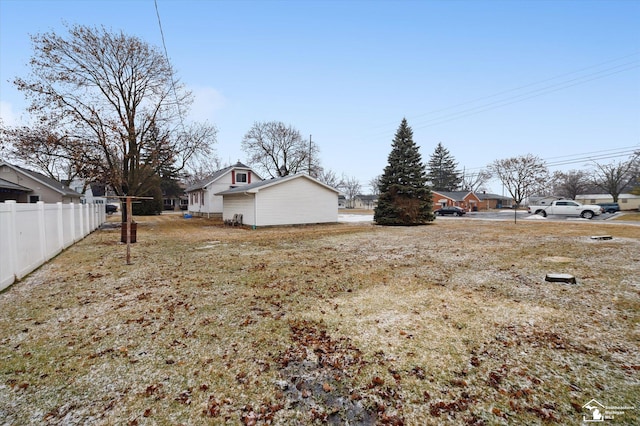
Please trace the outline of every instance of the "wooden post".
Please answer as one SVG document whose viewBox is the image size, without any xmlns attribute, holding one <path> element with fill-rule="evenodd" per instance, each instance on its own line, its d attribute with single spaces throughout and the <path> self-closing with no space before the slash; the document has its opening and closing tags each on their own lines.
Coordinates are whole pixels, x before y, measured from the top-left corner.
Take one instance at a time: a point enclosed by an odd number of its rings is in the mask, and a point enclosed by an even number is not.
<svg viewBox="0 0 640 426">
<path fill-rule="evenodd" d="M 127 265 L 131 265 L 130 258 L 130 254 L 131 232 L 132 210 L 132 197 L 128 196 L 126 198 L 126 212 L 127 216 L 126 229 L 126 242 L 127 246 L 126 255 L 126 261 Z"/>
</svg>

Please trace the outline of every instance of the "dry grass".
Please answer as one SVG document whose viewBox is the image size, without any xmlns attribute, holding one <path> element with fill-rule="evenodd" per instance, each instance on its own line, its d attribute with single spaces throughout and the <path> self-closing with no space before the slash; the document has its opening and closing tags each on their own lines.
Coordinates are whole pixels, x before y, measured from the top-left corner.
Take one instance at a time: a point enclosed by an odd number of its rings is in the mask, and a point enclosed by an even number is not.
<svg viewBox="0 0 640 426">
<path fill-rule="evenodd" d="M 623 212 L 625 213 L 613 219 L 616 220 L 625 221 L 629 221 L 640 222 L 640 213 L 630 212 Z"/>
<path fill-rule="evenodd" d="M 607 405 L 637 405 L 640 395 L 640 227 L 613 223 L 493 222 L 453 220 L 412 228 L 352 224 L 249 230 L 223 227 L 204 219 L 163 216 L 139 218 L 138 241 L 132 248 L 133 265 L 126 266 L 118 228 L 97 231 L 0 295 L 0 417 L 8 424 L 308 424 L 314 422 L 362 424 L 579 424 L 583 405 L 593 397 Z M 571 273 L 579 280 L 577 285 L 544 282 L 546 272 Z M 640 423 L 639 409 L 622 416 L 622 424 Z M 590 235 L 612 234 L 613 240 L 591 240 Z"/>
</svg>

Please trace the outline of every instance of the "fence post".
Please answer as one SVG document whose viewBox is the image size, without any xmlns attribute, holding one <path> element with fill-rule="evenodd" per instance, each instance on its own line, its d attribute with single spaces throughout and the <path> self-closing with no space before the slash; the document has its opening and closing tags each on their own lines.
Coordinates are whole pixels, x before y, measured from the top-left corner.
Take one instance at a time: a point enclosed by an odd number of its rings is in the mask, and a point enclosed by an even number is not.
<svg viewBox="0 0 640 426">
<path fill-rule="evenodd" d="M 82 204 L 78 204 L 79 212 L 78 217 L 79 221 L 79 225 L 80 235 L 79 235 L 77 240 L 75 241 L 78 241 L 84 237 L 84 221 Z"/>
<path fill-rule="evenodd" d="M 11 282 L 15 281 L 15 277 L 17 276 L 18 267 L 17 248 L 17 223 L 16 200 L 6 200 L 5 204 L 9 205 L 9 216 L 10 214 L 9 225 L 10 223 L 8 236 L 9 240 L 9 247 L 10 247 L 8 255 L 10 258 L 10 266 L 12 269 L 12 274 L 14 278 Z"/>
<path fill-rule="evenodd" d="M 90 206 L 89 204 L 85 204 L 85 231 L 84 236 L 87 236 L 92 230 L 91 226 L 93 222 L 91 216 L 91 211 Z"/>
<path fill-rule="evenodd" d="M 95 225 L 96 221 L 95 210 L 95 204 L 92 203 L 88 205 L 89 207 L 90 228 L 90 232 L 92 232 L 94 231 L 96 227 Z"/>
<path fill-rule="evenodd" d="M 43 262 L 47 260 L 47 245 L 46 234 L 45 215 L 45 211 L 44 209 L 45 205 L 44 201 L 37 201 L 38 217 L 38 222 L 39 242 L 40 248 L 41 258 Z"/>
<path fill-rule="evenodd" d="M 75 204 L 71 201 L 69 210 L 70 218 L 70 227 L 71 241 L 74 242 L 76 241 L 75 228 Z"/>
<path fill-rule="evenodd" d="M 64 247 L 64 236 L 63 213 L 63 206 L 62 202 L 57 202 L 57 212 L 58 244 L 58 249 L 63 251 Z"/>
</svg>

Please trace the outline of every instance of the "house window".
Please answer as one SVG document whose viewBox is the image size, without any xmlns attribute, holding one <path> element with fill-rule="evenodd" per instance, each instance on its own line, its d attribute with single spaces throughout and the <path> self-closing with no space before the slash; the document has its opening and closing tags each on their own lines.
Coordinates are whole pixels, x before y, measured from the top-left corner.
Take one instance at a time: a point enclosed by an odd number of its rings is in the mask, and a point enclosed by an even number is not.
<svg viewBox="0 0 640 426">
<path fill-rule="evenodd" d="M 29 203 L 36 203 L 41 200 L 40 199 L 39 195 L 30 195 L 29 198 Z"/>
<path fill-rule="evenodd" d="M 236 182 L 241 183 L 247 183 L 247 173 L 241 172 L 236 172 Z"/>
<path fill-rule="evenodd" d="M 619 201 L 624 204 L 625 203 L 629 202 L 628 201 L 628 199 L 624 198 L 626 199 L 620 199 Z"/>
</svg>

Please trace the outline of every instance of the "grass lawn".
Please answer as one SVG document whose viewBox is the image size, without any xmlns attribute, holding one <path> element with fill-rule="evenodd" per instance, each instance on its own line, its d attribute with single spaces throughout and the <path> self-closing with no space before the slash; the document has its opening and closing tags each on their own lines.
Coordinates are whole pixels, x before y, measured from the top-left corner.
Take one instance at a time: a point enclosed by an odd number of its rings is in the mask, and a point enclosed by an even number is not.
<svg viewBox="0 0 640 426">
<path fill-rule="evenodd" d="M 636 406 L 616 415 L 616 424 L 640 424 L 640 227 L 612 222 L 504 222 L 469 220 L 437 220 L 433 225 L 417 227 L 379 227 L 364 223 L 251 230 L 225 227 L 211 220 L 166 215 L 138 218 L 137 243 L 131 247 L 133 265 L 125 265 L 125 246 L 119 243 L 120 228 L 96 231 L 0 295 L 0 418 L 6 424 L 404 424 L 411 425 L 580 424 L 591 398 L 609 406 Z M 545 282 L 546 273 L 571 273 L 578 284 Z M 591 235 L 612 235 L 612 240 L 594 240 Z"/>
<path fill-rule="evenodd" d="M 640 213 L 632 212 L 624 212 L 624 214 L 623 214 L 618 217 L 614 218 L 614 220 L 627 221 L 636 221 L 640 222 Z"/>
</svg>

